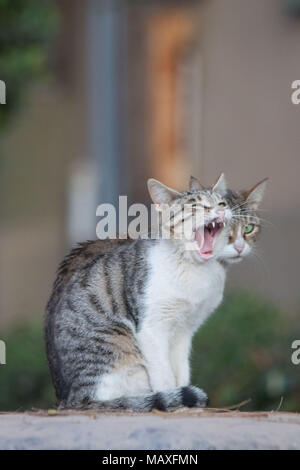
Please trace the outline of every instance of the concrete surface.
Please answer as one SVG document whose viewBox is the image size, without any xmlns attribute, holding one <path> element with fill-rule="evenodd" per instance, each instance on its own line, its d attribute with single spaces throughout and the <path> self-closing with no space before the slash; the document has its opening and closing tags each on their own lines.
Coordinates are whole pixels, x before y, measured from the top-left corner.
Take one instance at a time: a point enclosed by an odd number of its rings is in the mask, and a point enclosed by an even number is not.
<svg viewBox="0 0 300 470">
<path fill-rule="evenodd" d="M 58 413 L 50 410 L 49 412 L 0 414 L 0 449 L 103 449 L 107 450 L 126 449 L 165 450 L 238 449 L 300 449 L 300 415 L 285 413 L 261 413 L 227 412 L 218 413 L 184 410 L 174 413 L 165 413 L 157 412 L 142 415 L 126 413 Z"/>
</svg>

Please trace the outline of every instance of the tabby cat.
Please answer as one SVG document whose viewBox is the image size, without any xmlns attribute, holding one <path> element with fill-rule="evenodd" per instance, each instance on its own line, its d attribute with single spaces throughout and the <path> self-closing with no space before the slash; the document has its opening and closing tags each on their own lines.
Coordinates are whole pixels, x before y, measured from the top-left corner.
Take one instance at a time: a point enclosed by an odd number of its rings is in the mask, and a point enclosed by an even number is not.
<svg viewBox="0 0 300 470">
<path fill-rule="evenodd" d="M 190 234 L 195 250 L 186 250 L 186 239 L 95 240 L 84 243 L 70 253 L 61 264 L 46 311 L 45 332 L 48 360 L 60 408 L 93 409 L 129 409 L 137 411 L 170 410 L 185 406 L 192 407 L 206 407 L 207 395 L 199 388 L 190 385 L 189 356 L 193 334 L 222 301 L 227 263 L 237 261 L 249 253 L 259 231 L 259 221 L 255 212 L 262 198 L 266 181 L 261 182 L 249 191 L 239 192 L 227 191 L 223 174 L 217 182 L 209 189 L 204 189 L 196 179 L 192 177 L 188 191 L 180 193 L 151 178 L 148 183 L 149 191 L 155 205 L 165 204 L 176 207 L 188 205 L 193 213 L 200 210 L 203 215 L 203 227 L 198 227 Z"/>
</svg>

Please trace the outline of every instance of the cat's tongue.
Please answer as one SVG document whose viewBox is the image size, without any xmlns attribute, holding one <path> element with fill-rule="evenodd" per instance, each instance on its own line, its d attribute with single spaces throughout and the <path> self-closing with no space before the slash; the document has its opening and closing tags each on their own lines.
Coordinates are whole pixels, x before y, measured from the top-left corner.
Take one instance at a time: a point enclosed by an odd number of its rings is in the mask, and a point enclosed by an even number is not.
<svg viewBox="0 0 300 470">
<path fill-rule="evenodd" d="M 213 248 L 214 232 L 210 232 L 206 227 L 200 231 L 196 229 L 195 235 L 195 239 L 198 245 L 199 251 L 199 253 L 204 260 L 207 260 L 212 256 L 213 252 Z"/>
</svg>

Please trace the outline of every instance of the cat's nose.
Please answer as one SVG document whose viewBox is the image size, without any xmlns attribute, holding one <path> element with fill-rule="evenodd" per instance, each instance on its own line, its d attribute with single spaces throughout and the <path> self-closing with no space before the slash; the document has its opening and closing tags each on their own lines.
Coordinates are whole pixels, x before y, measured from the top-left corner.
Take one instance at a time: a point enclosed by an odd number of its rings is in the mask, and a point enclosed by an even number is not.
<svg viewBox="0 0 300 470">
<path fill-rule="evenodd" d="M 244 246 L 240 244 L 235 244 L 234 247 L 238 254 L 240 255 L 242 253 Z"/>
<path fill-rule="evenodd" d="M 216 214 L 219 220 L 223 222 L 225 218 L 225 211 L 221 209 L 217 209 L 219 210 L 216 210 Z"/>
</svg>

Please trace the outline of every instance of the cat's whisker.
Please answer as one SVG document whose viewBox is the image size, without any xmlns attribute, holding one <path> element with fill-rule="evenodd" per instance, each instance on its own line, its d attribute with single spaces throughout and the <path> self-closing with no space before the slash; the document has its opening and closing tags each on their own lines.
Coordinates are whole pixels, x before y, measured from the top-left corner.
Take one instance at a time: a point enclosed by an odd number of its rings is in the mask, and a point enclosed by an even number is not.
<svg viewBox="0 0 300 470">
<path fill-rule="evenodd" d="M 255 221 L 260 224 L 263 225 L 265 225 L 274 227 L 276 226 L 272 223 L 274 222 L 268 221 L 268 220 L 261 217 L 256 216 L 249 214 L 242 215 L 238 214 L 234 214 L 233 213 L 232 218 L 237 220 L 241 222 L 246 220 L 247 219 Z"/>
</svg>

